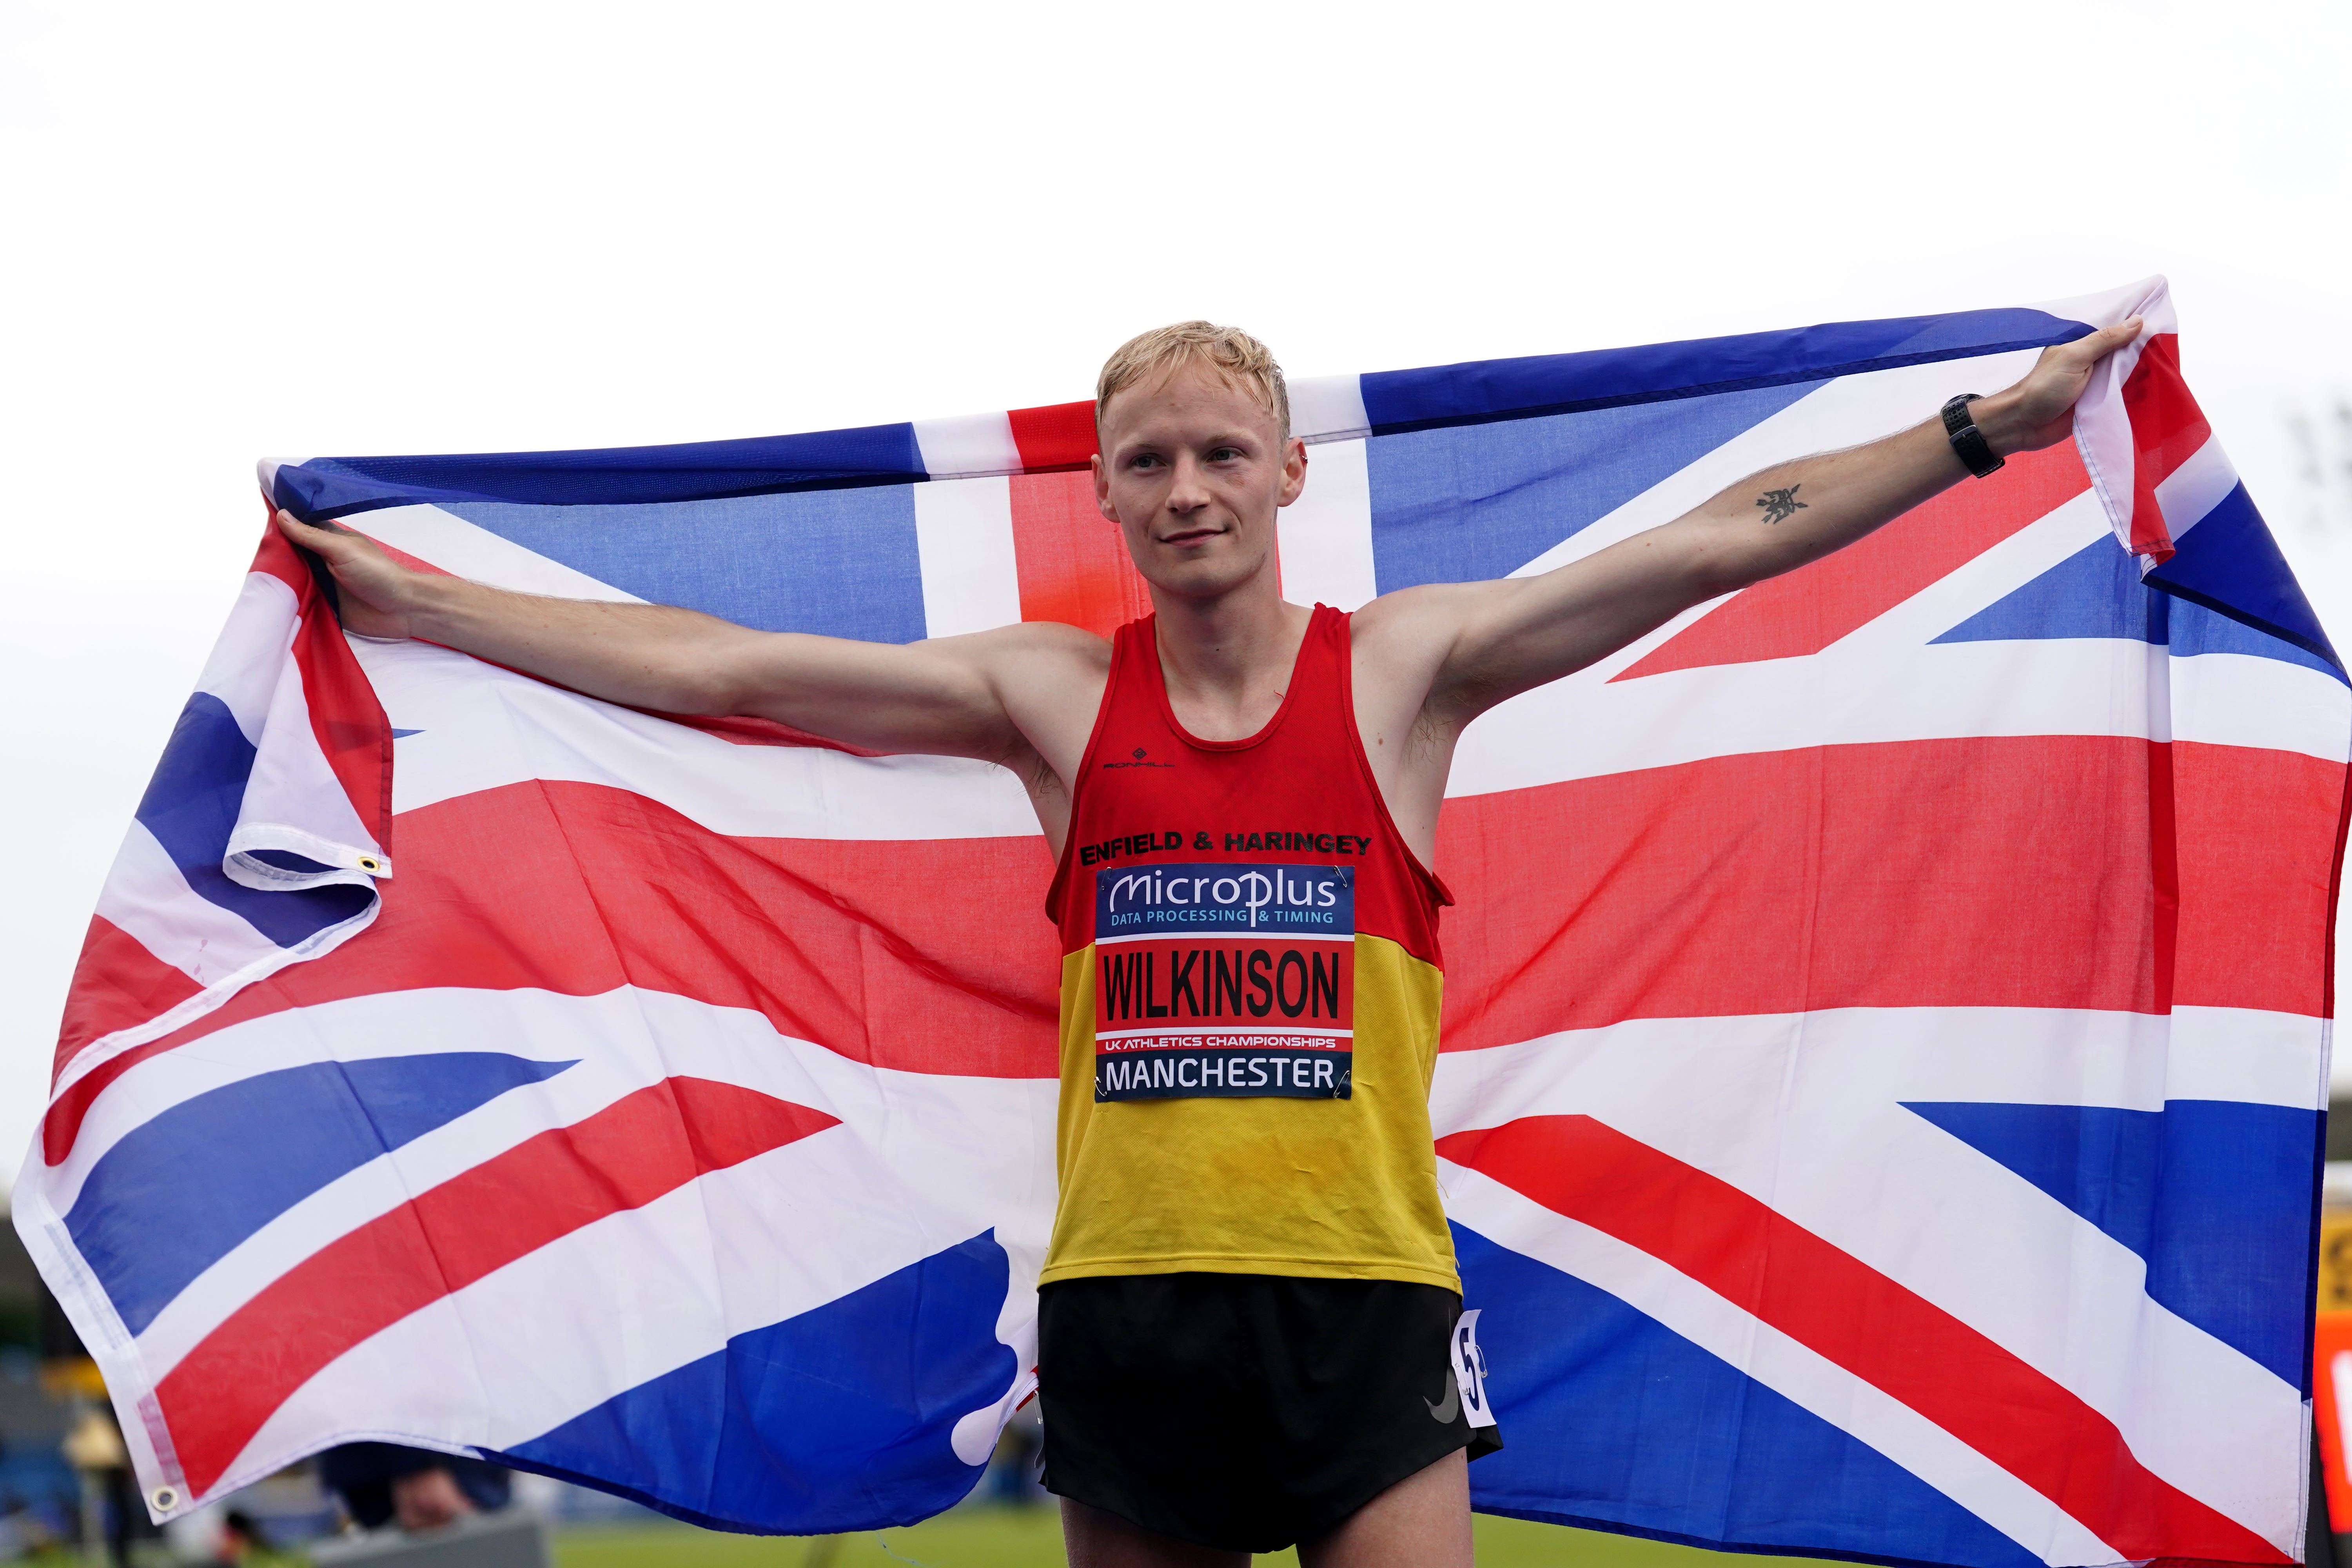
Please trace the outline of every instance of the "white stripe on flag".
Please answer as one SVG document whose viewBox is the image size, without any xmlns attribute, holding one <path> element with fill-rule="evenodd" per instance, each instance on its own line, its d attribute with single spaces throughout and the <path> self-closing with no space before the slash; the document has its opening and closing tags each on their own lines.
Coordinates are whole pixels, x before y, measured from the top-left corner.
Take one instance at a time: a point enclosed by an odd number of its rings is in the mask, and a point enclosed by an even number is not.
<svg viewBox="0 0 2352 1568">
<path fill-rule="evenodd" d="M 928 637 L 943 637 L 1019 623 L 1022 616 L 1008 478 L 998 477 L 940 480 L 911 487 Z"/>
<path fill-rule="evenodd" d="M 984 415 L 913 421 L 913 429 L 925 470 L 934 481 L 950 478 L 1018 473 L 1024 466 L 1006 413 L 997 412 Z"/>
<path fill-rule="evenodd" d="M 1360 375 L 1349 374 L 1289 381 L 1286 388 L 1290 406 L 1292 435 L 1310 444 L 1343 441 L 1362 437 L 1370 434 L 1370 423 L 1362 399 Z"/>
<path fill-rule="evenodd" d="M 2320 1021 L 2286 1013 L 2182 1005 L 2171 1013 L 2168 1045 L 2164 1019 L 2138 1014 L 1997 1008 L 1852 1009 L 1850 1015 L 1903 1032 L 1971 1042 L 1969 1049 L 1923 1057 L 1912 1068 L 1921 1075 L 1906 1098 L 2066 1103 L 2085 1093 L 2103 1104 L 2156 1110 L 2168 1100 L 2221 1100 L 2315 1110 L 2326 1098 L 2315 1049 Z M 258 1017 L 220 1031 L 216 1049 L 164 1052 L 137 1064 L 91 1106 L 64 1163 L 45 1169 L 44 1189 L 63 1211 L 72 1208 L 89 1167 L 131 1129 L 188 1100 L 255 1076 L 323 1059 L 352 1060 L 443 1053 L 455 1037 L 493 1039 L 500 1051 L 544 1060 L 578 1060 L 583 1048 L 567 1011 L 542 1018 L 539 992 L 435 988 L 352 998 Z M 1432 1108 L 1441 1131 L 1458 1131 L 1480 1096 L 1496 1093 L 1496 1115 L 1510 1110 L 1520 1089 L 1492 1087 L 1487 1079 L 1534 1070 L 1549 1052 L 1645 1051 L 1655 1031 L 1672 1051 L 1708 1042 L 1734 1049 L 1777 1037 L 1789 1016 L 1632 1021 L 1596 1030 L 1570 1031 L 1516 1047 L 1440 1055 Z M 1594 1047 L 1592 1039 L 1614 1034 L 1631 1043 Z M 2072 1048 L 2060 1051 L 2049 1043 L 2056 1031 L 2065 1031 Z"/>
<path fill-rule="evenodd" d="M 2240 478 L 2217 437 L 2210 437 L 2157 487 L 2157 498 L 2176 543 L 2240 485 Z"/>
<path fill-rule="evenodd" d="M 1297 500 L 1279 513 L 1278 543 L 1283 594 L 1286 599 L 1303 604 L 1318 602 L 1353 611 L 1377 595 L 1366 444 L 1364 440 L 1332 441 L 1309 451 L 1306 486 Z"/>
<path fill-rule="evenodd" d="M 195 684 L 194 692 L 216 699 L 229 710 L 247 742 L 259 745 L 267 725 L 279 668 L 288 661 L 290 644 L 299 626 L 298 603 L 291 587 L 273 574 L 248 573 L 219 637 Z"/>
<path fill-rule="evenodd" d="M 2170 709 L 2174 740 L 2299 752 L 2335 762 L 2344 755 L 2348 730 L 2352 731 L 2352 693 L 2341 681 L 2317 670 L 2263 657 L 2231 653 L 2213 653 L 2169 659 Z"/>
<path fill-rule="evenodd" d="M 1025 795 L 1013 774 L 991 763 L 924 755 L 867 759 L 817 746 L 738 745 L 685 726 L 565 691 L 424 643 L 355 643 L 363 666 L 395 728 L 418 731 L 402 740 L 394 779 L 394 811 L 403 812 L 485 790 L 531 780 L 583 782 L 632 791 L 667 805 L 715 832 L 739 837 L 891 840 L 1034 836 L 1039 830 Z"/>
<path fill-rule="evenodd" d="M 2121 637 L 1877 646 L 1865 657 L 1846 657 L 1834 648 L 1815 656 L 1671 670 L 1613 685 L 1599 667 L 1507 700 L 1466 731 L 1458 747 L 1448 797 L 1485 794 L 1726 757 L 1838 745 L 2032 736 L 2096 736 L 2211 742 L 2340 760 L 2352 709 L 2352 692 L 2329 674 L 2263 657 L 2170 660 L 2164 648 Z M 2169 710 L 2161 686 L 2180 664 L 2195 664 L 2201 699 L 2178 714 Z"/>
</svg>

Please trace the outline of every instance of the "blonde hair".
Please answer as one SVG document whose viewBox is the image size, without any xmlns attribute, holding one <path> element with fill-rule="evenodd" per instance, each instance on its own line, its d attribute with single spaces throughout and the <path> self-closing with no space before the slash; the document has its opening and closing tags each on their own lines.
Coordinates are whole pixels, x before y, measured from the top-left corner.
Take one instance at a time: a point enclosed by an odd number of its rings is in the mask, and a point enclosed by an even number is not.
<svg viewBox="0 0 2352 1568">
<path fill-rule="evenodd" d="M 1108 405 L 1115 395 L 1146 377 L 1188 363 L 1203 364 L 1237 384 L 1275 416 L 1283 440 L 1290 436 L 1290 410 L 1283 371 L 1265 344 L 1238 328 L 1197 320 L 1163 326 L 1138 335 L 1120 346 L 1105 363 L 1098 378 L 1096 416 L 1098 429 Z"/>
</svg>

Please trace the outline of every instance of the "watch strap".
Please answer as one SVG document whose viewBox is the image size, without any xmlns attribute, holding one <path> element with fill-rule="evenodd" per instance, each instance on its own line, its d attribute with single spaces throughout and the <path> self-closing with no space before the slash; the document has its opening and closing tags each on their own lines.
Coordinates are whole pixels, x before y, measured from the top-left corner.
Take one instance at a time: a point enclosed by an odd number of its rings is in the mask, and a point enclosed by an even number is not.
<svg viewBox="0 0 2352 1568">
<path fill-rule="evenodd" d="M 1974 477 L 1984 479 L 2003 467 L 2006 460 L 1993 452 L 1980 429 L 1974 423 L 1968 405 L 1982 395 L 1965 394 L 1953 396 L 1942 406 L 1941 416 L 1950 446 Z"/>
</svg>

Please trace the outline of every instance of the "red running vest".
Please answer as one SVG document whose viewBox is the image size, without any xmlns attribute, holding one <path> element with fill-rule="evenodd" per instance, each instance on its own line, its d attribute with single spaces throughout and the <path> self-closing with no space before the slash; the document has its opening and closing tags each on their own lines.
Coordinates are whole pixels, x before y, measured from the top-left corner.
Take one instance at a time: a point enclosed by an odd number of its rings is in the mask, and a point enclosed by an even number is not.
<svg viewBox="0 0 2352 1568">
<path fill-rule="evenodd" d="M 1072 792 L 1071 827 L 1046 906 L 1061 930 L 1059 1205 L 1042 1279 L 1194 1270 L 1397 1280 L 1460 1288 L 1435 1178 L 1427 1099 L 1436 1055 L 1442 982 L 1437 910 L 1453 900 L 1399 837 L 1368 765 L 1354 721 L 1349 616 L 1317 605 L 1280 709 L 1259 733 L 1237 742 L 1203 742 L 1183 731 L 1168 701 L 1151 616 L 1117 633 L 1108 688 Z"/>
</svg>

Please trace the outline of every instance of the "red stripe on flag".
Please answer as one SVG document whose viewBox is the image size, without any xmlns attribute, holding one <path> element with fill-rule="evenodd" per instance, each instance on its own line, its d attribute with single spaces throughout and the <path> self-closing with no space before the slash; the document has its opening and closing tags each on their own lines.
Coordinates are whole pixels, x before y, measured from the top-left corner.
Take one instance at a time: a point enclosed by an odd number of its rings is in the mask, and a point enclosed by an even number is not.
<svg viewBox="0 0 2352 1568">
<path fill-rule="evenodd" d="M 53 1079 L 83 1047 L 107 1035 L 152 1019 L 202 991 L 202 986 L 184 972 L 157 959 L 142 943 L 102 917 L 93 916 L 88 930 L 66 1002 L 53 1069 Z"/>
<path fill-rule="evenodd" d="M 307 601 L 291 651 L 300 673 L 312 731 L 322 753 L 364 826 L 386 855 L 392 852 L 393 736 L 389 721 L 323 595 L 313 592 Z"/>
<path fill-rule="evenodd" d="M 1801 656 L 1819 652 L 2087 489 L 2089 479 L 2072 442 L 2010 458 L 2004 468 L 1986 481 L 1965 481 L 1832 556 L 1745 590 L 1675 635 L 1612 679 L 1620 681 L 1671 670 Z"/>
<path fill-rule="evenodd" d="M 701 731 L 735 745 L 829 750 L 864 758 L 873 758 L 889 754 L 824 738 L 769 719 L 745 715 L 694 715 L 638 709 L 667 721 Z"/>
<path fill-rule="evenodd" d="M 456 574 L 440 566 L 407 552 L 373 535 L 368 535 L 372 542 L 396 563 L 412 570 L 434 575 L 456 576 Z"/>
<path fill-rule="evenodd" d="M 265 496 L 265 530 L 248 571 L 274 576 L 294 591 L 299 602 L 314 590 L 315 584 L 307 563 L 302 555 L 274 525 L 275 508 Z"/>
<path fill-rule="evenodd" d="M 429 987 L 530 988 L 589 996 L 628 984 L 761 1013 L 782 1032 L 879 1068 L 990 1077 L 1051 1078 L 1056 1073 L 1057 935 L 1038 910 L 1053 869 L 1041 837 L 890 841 L 734 838 L 709 832 L 666 806 L 624 791 L 580 783 L 528 782 L 467 795 L 401 815 L 405 856 L 399 875 L 381 884 L 382 910 L 365 938 L 263 979 L 190 1026 L 110 1059 L 59 1095 L 44 1121 L 44 1152 L 53 1164 L 67 1155 L 90 1103 L 131 1065 L 223 1028 L 286 1009 L 386 992 Z"/>
<path fill-rule="evenodd" d="M 1024 470 L 1032 474 L 1076 468 L 1089 469 L 1097 446 L 1093 401 L 1010 410 L 1006 416 Z"/>
<path fill-rule="evenodd" d="M 2156 488 L 2210 439 L 2210 428 L 2179 372 L 2177 334 L 2167 333 L 2149 338 L 2123 389 L 2123 400 L 2133 435 L 2135 451 L 2132 536 L 2134 551 L 2164 559 L 2173 552 L 2172 531 L 2155 493 Z"/>
<path fill-rule="evenodd" d="M 345 1235 L 289 1269 L 208 1334 L 157 1385 L 158 1400 L 191 1489 L 209 1489 L 283 1401 L 343 1353 L 413 1313 L 560 1238 L 608 1215 L 640 1207 L 709 1172 L 725 1169 L 837 1124 L 836 1117 L 730 1084 L 676 1077 L 635 1092 L 578 1123 L 538 1134 Z"/>
<path fill-rule="evenodd" d="M 2326 892 L 2347 770 L 2297 754 L 2180 742 L 2170 747 L 2174 912 L 2159 905 L 2165 832 L 2158 748 L 2138 739 L 2060 736 L 1916 742 L 1748 754 L 1450 801 L 1441 820 L 1439 864 L 1461 900 L 1447 920 L 1444 1049 L 1481 1048 L 1633 1018 L 1756 1015 L 1842 1006 L 2003 1006 L 2158 1011 L 2166 921 L 2172 921 L 2172 1000 L 2319 1016 L 2325 1006 Z M 782 1032 L 882 1068 L 997 1077 L 1052 1077 L 1058 947 L 1050 924 L 1027 913 L 1052 872 L 1041 838 L 896 841 L 745 840 L 712 834 L 654 802 L 602 785 L 514 784 L 403 814 L 404 861 L 366 939 L 257 983 L 202 1020 L 112 1059 L 61 1093 L 44 1121 L 45 1157 L 64 1160 L 91 1102 L 131 1065 L 223 1028 L 292 1007 L 418 987 L 541 988 L 582 996 L 631 984 L 761 1012 Z"/>
<path fill-rule="evenodd" d="M 2303 754 L 2175 742 L 2172 770 L 2179 931 L 2172 994 L 2178 1004 L 2273 1009 L 2315 1016 L 2327 1016 L 2334 869 L 2346 802 L 2347 767 Z"/>
<path fill-rule="evenodd" d="M 1090 473 L 1054 473 L 1014 477 L 1010 481 L 1011 514 L 1023 620 L 1060 621 L 1108 637 L 1126 622 L 1151 613 L 1149 590 L 1132 564 L 1118 525 L 1105 519 L 1097 506 Z"/>
<path fill-rule="evenodd" d="M 2181 759 L 2173 746 L 2151 744 L 2148 749 L 2148 784 L 2147 805 L 2151 973 L 2150 1011 L 2168 1014 L 2175 1001 L 2179 968 L 2180 916 L 2178 796 L 2175 775 Z"/>
<path fill-rule="evenodd" d="M 1633 1018 L 1774 1014 L 1846 1006 L 2006 1006 L 2157 1012 L 2169 924 L 2172 1001 L 2318 1015 L 2324 1007 L 2326 891 L 2346 769 L 2297 754 L 2180 742 L 2170 747 L 2172 817 L 2164 817 L 2163 748 L 2135 738 L 2053 736 L 1927 741 L 1752 753 L 1449 801 L 1441 820 L 1438 864 L 1459 901 L 1448 919 L 1444 1049 L 1482 1048 Z M 2166 854 L 2177 860 L 2178 910 L 2160 906 Z"/>
<path fill-rule="evenodd" d="M 2167 333 L 2149 339 L 2122 392 L 2133 431 L 2137 470 L 2151 484 L 2161 484 L 2211 438 L 2210 426 L 2187 386 L 2179 367 L 2177 335 Z"/>
<path fill-rule="evenodd" d="M 1736 1187 L 1584 1115 L 1534 1117 L 1438 1141 L 1442 1156 L 1483 1173 L 1548 1208 L 1640 1248 L 1931 1420 L 2044 1496 L 2129 1560 L 2175 1557 L 2242 1563 L 2280 1563 L 2290 1560 L 2263 1538 L 2142 1467 L 2115 1425 L 2068 1390 L 1939 1307 L 1881 1274 Z"/>
</svg>

